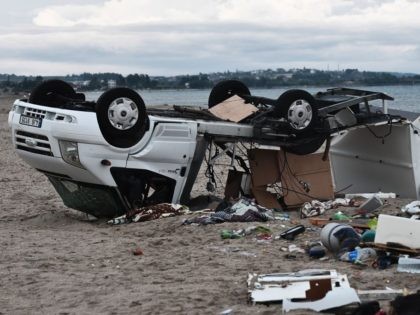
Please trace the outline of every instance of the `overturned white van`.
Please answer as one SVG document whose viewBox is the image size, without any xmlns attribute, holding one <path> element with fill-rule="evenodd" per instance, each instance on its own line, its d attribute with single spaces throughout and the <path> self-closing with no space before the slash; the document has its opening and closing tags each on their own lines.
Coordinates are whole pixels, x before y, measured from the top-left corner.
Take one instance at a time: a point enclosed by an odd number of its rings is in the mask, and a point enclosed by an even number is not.
<svg viewBox="0 0 420 315">
<path fill-rule="evenodd" d="M 85 101 L 84 95 L 76 92 L 67 82 L 51 80 L 43 83 L 34 90 L 28 99 L 15 100 L 8 121 L 11 127 L 14 147 L 18 155 L 30 165 L 47 176 L 67 206 L 100 217 L 111 217 L 122 214 L 131 208 L 163 202 L 188 203 L 191 190 L 209 145 L 217 145 L 246 169 L 247 165 L 235 152 L 235 144 L 241 142 L 275 146 L 296 154 L 309 154 L 316 151 L 325 143 L 332 144 L 331 157 L 336 185 L 355 192 L 392 191 L 408 197 L 417 197 L 419 193 L 417 158 L 418 120 L 413 122 L 400 115 L 389 115 L 384 101 L 393 99 L 382 93 L 341 88 L 331 89 L 312 95 L 302 90 L 288 90 L 277 99 L 254 96 L 244 84 L 236 80 L 223 81 L 215 86 L 209 95 L 209 109 L 222 103 L 227 106 L 234 95 L 242 100 L 232 102 L 232 111 L 240 111 L 241 103 L 254 106 L 256 110 L 238 122 L 224 121 L 205 109 L 175 106 L 158 108 L 147 108 L 139 94 L 129 88 L 115 88 L 103 93 L 96 102 Z M 384 105 L 381 111 L 373 110 L 369 101 L 382 100 Z"/>
</svg>

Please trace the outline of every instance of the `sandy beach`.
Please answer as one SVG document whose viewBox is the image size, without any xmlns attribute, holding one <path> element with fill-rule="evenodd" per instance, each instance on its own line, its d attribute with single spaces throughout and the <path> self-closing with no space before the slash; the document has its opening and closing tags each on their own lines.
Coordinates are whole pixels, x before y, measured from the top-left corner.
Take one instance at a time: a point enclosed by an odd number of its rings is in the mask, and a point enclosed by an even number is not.
<svg viewBox="0 0 420 315">
<path fill-rule="evenodd" d="M 383 289 L 387 288 L 415 290 L 420 288 L 419 277 L 404 273 L 397 273 L 395 265 L 385 270 L 379 270 L 369 266 L 359 266 L 335 260 L 332 256 L 326 262 L 312 259 L 305 253 L 296 253 L 296 258 L 286 259 L 287 253 L 280 249 L 291 244 L 304 247 L 307 242 L 319 240 L 319 229 L 310 225 L 307 220 L 300 220 L 296 212 L 290 212 L 291 221 L 278 221 L 266 223 L 227 223 L 206 226 L 182 225 L 182 221 L 189 216 L 170 217 L 148 222 L 114 226 L 107 225 L 105 220 L 91 220 L 83 214 L 65 207 L 46 177 L 33 169 L 19 158 L 13 151 L 10 130 L 7 124 L 8 111 L 15 97 L 2 95 L 0 99 L 0 180 L 1 193 L 0 204 L 0 314 L 218 314 L 231 308 L 231 314 L 280 314 L 281 305 L 247 305 L 247 289 L 246 282 L 248 273 L 289 272 L 312 268 L 335 269 L 347 275 L 352 286 L 357 289 Z M 221 229 L 236 229 L 256 225 L 268 227 L 277 235 L 296 224 L 303 224 L 307 227 L 312 227 L 294 241 L 276 240 L 269 242 L 259 242 L 250 236 L 239 239 L 223 240 L 220 236 Z M 392 200 L 382 211 L 393 214 L 400 213 L 400 206 L 411 200 Z M 206 193 L 203 175 L 192 192 L 196 196 Z M 144 255 L 136 256 L 131 252 L 140 247 Z M 296 311 L 289 314 L 313 314 L 309 311 Z"/>
</svg>

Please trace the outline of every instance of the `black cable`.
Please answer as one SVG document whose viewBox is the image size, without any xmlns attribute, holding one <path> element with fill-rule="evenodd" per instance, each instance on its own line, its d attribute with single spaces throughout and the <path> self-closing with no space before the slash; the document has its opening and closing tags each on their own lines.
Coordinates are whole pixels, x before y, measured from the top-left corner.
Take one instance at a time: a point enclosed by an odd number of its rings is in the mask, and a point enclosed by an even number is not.
<svg viewBox="0 0 420 315">
<path fill-rule="evenodd" d="M 296 193 L 296 194 L 305 196 L 314 200 L 316 200 L 319 198 L 310 195 L 306 193 L 300 192 L 292 189 L 284 188 L 287 190 L 291 192 Z"/>
<path fill-rule="evenodd" d="M 388 115 L 388 120 L 389 128 L 388 132 L 384 135 L 380 136 L 375 133 L 367 124 L 364 125 L 367 129 L 375 138 L 383 140 L 382 141 L 383 144 L 384 142 L 386 137 L 390 136 L 392 134 L 393 120 L 392 116 L 390 115 Z"/>
</svg>

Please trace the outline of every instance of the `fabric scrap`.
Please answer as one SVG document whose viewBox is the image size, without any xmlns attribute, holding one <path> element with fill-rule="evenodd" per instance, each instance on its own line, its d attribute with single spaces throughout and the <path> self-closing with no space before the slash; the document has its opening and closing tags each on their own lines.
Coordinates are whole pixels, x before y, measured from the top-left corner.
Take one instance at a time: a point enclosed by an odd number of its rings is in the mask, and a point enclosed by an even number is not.
<svg viewBox="0 0 420 315">
<path fill-rule="evenodd" d="M 188 208 L 184 206 L 177 204 L 164 203 L 143 207 L 129 211 L 124 215 L 113 219 L 108 221 L 108 223 L 113 225 L 122 224 L 133 222 L 141 222 L 155 220 L 160 218 L 173 216 L 185 214 L 188 210 Z"/>
<path fill-rule="evenodd" d="M 232 205 L 208 215 L 187 219 L 182 224 L 197 224 L 201 225 L 214 224 L 226 222 L 264 222 L 275 219 L 274 216 L 273 210 L 261 206 L 257 204 L 254 200 L 243 197 L 238 201 Z"/>
<path fill-rule="evenodd" d="M 352 203 L 350 199 L 346 198 L 337 198 L 337 199 L 324 202 L 322 202 L 318 200 L 313 200 L 310 202 L 305 202 L 301 208 L 301 217 L 304 218 L 318 216 L 325 213 L 326 210 L 334 209 L 339 207 L 342 206 L 352 206 Z"/>
</svg>

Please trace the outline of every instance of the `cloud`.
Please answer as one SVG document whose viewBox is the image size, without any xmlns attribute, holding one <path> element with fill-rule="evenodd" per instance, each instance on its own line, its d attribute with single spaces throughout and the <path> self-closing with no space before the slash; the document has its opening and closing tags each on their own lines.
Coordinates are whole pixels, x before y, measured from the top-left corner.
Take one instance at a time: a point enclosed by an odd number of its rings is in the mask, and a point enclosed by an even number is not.
<svg viewBox="0 0 420 315">
<path fill-rule="evenodd" d="M 124 73 L 143 72 L 159 75 L 244 69 L 306 67 L 328 68 L 327 65 L 372 70 L 420 72 L 418 31 L 420 27 L 420 1 L 398 0 L 300 0 L 180 0 L 176 1 L 150 0 L 109 0 L 83 5 L 81 1 L 65 5 L 48 5 L 37 9 L 30 27 L 24 28 L 10 27 L 0 30 L 0 69 L 13 69 L 13 61 L 17 70 L 45 74 L 91 71 L 116 71 Z"/>
<path fill-rule="evenodd" d="M 40 26 L 65 27 L 79 25 L 104 26 L 115 26 L 137 24 L 141 25 L 153 23 L 171 23 L 194 24 L 217 22 L 237 22 L 261 25 L 270 25 L 275 26 L 292 24 L 296 27 L 315 25 L 320 26 L 347 25 L 351 24 L 355 29 L 368 25 L 372 27 L 386 25 L 390 26 L 401 25 L 419 26 L 420 2 L 411 0 L 320 0 L 316 1 L 312 0 L 283 0 L 279 1 L 267 0 L 180 0 L 176 1 L 154 0 L 109 0 L 99 5 L 72 5 L 52 6 L 42 9 L 34 19 L 34 23 Z"/>
</svg>

